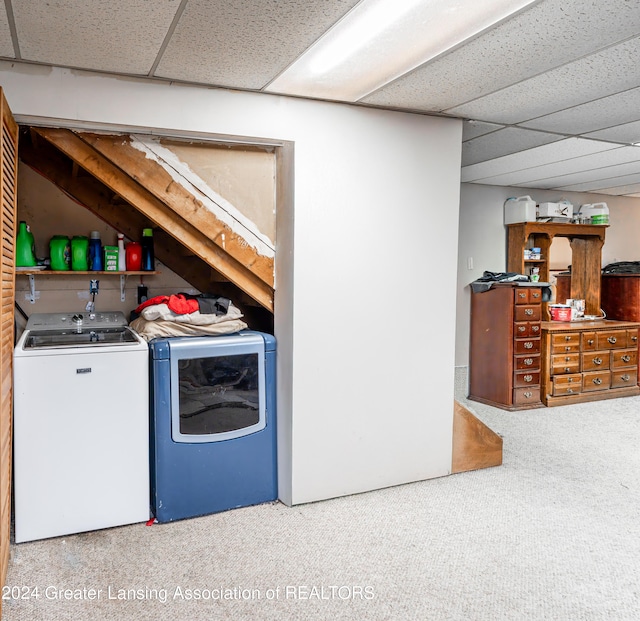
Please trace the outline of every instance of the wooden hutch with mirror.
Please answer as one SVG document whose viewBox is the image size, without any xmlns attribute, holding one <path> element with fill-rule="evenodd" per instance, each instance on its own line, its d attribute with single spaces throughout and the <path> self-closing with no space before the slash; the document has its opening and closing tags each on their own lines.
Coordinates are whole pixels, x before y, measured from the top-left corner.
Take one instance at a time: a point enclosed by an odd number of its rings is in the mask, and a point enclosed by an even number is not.
<svg viewBox="0 0 640 621">
<path fill-rule="evenodd" d="M 509 294 L 504 290 L 506 285 L 497 285 L 486 292 L 472 293 L 469 377 L 469 398 L 509 410 L 516 410 L 613 398 L 640 394 L 638 383 L 638 334 L 640 324 L 632 321 L 614 321 L 601 319 L 601 256 L 607 226 L 563 223 L 526 222 L 507 225 L 507 271 L 529 275 L 532 267 L 539 267 L 540 285 L 509 283 Z M 595 319 L 568 322 L 550 321 L 547 301 L 541 301 L 541 290 L 550 280 L 549 256 L 553 239 L 559 237 L 568 238 L 572 254 L 570 283 L 565 281 L 564 298 L 585 299 L 585 315 Z M 533 247 L 540 248 L 540 258 L 526 259 L 524 250 Z M 539 296 L 533 305 L 531 298 L 535 293 Z"/>
</svg>

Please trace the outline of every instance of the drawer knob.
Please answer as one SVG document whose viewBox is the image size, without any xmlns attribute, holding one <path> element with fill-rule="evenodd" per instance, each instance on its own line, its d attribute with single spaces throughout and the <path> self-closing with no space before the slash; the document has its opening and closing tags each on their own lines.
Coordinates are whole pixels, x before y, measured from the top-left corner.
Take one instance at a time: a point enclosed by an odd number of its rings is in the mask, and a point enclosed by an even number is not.
<svg viewBox="0 0 640 621">
<path fill-rule="evenodd" d="M 566 346 L 565 349 L 565 351 L 571 351 L 571 346 Z"/>
<path fill-rule="evenodd" d="M 530 308 L 526 308 L 524 311 L 524 313 L 525 315 L 532 316 L 534 313 L 533 309 Z"/>
<path fill-rule="evenodd" d="M 592 339 L 588 339 L 588 345 L 592 345 L 594 344 L 594 340 Z"/>
<path fill-rule="evenodd" d="M 533 325 L 531 328 L 532 332 L 539 332 L 540 328 L 541 327 L 537 325 Z"/>
<path fill-rule="evenodd" d="M 611 344 L 615 344 L 617 342 L 617 338 L 613 336 L 609 337 L 608 336 L 607 341 Z"/>
<path fill-rule="evenodd" d="M 631 379 L 629 375 L 627 374 L 625 374 L 621 376 L 621 379 L 626 382 L 627 382 Z"/>
<path fill-rule="evenodd" d="M 528 383 L 532 382 L 533 378 L 533 376 L 529 374 L 528 374 L 523 377 L 524 381 Z"/>
<path fill-rule="evenodd" d="M 538 298 L 540 297 L 540 293 L 536 292 L 533 292 L 532 295 L 533 298 Z"/>
<path fill-rule="evenodd" d="M 630 362 L 631 358 L 631 356 L 629 355 L 625 355 L 621 356 L 622 361 L 626 362 Z"/>
<path fill-rule="evenodd" d="M 565 341 L 567 341 L 567 342 L 571 340 L 571 336 L 565 336 Z"/>
<path fill-rule="evenodd" d="M 631 337 L 632 342 L 637 342 L 638 338 L 638 337 L 634 335 L 634 336 Z"/>
<path fill-rule="evenodd" d="M 518 326 L 518 331 L 521 332 L 525 332 L 526 328 L 525 326 Z"/>
<path fill-rule="evenodd" d="M 570 367 L 565 367 L 564 371 L 567 373 L 569 373 L 571 371 Z"/>
<path fill-rule="evenodd" d="M 571 360 L 571 357 L 570 356 L 566 356 L 565 358 L 565 362 L 566 360 L 567 362 Z"/>
<path fill-rule="evenodd" d="M 568 383 L 572 383 L 574 380 L 574 378 L 570 377 L 568 379 Z"/>
<path fill-rule="evenodd" d="M 593 357 L 593 363 L 596 365 L 601 365 L 603 361 L 603 359 L 599 357 L 595 357 L 594 359 Z"/>
<path fill-rule="evenodd" d="M 527 296 L 526 295 L 524 292 L 518 292 L 518 296 L 523 299 Z"/>
<path fill-rule="evenodd" d="M 529 366 L 533 365 L 533 361 L 534 362 L 532 358 L 528 358 L 524 359 L 524 365 Z"/>
<path fill-rule="evenodd" d="M 594 377 L 593 382 L 595 385 L 599 385 L 602 384 L 602 379 L 600 378 L 595 378 Z"/>
<path fill-rule="evenodd" d="M 532 397 L 533 395 L 533 393 L 528 391 L 526 392 L 524 392 L 523 395 L 527 399 Z"/>
<path fill-rule="evenodd" d="M 574 390 L 572 388 L 568 388 L 566 392 L 569 393 L 574 393 Z"/>
<path fill-rule="evenodd" d="M 533 342 L 525 342 L 524 344 L 524 348 L 527 349 L 532 349 L 534 345 Z"/>
</svg>

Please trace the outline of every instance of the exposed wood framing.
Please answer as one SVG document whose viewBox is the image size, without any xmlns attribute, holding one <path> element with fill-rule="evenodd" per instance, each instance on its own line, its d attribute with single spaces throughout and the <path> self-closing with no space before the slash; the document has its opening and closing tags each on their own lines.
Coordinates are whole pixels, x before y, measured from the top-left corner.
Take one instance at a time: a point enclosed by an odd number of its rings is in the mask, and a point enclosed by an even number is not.
<svg viewBox="0 0 640 621">
<path fill-rule="evenodd" d="M 502 465 L 503 439 L 483 423 L 458 401 L 454 401 L 453 440 L 452 473 L 456 473 Z"/>
<path fill-rule="evenodd" d="M 130 226 L 138 226 L 129 213 L 125 219 L 118 210 L 130 208 L 127 203 L 134 206 L 145 220 L 153 223 L 207 264 L 222 274 L 266 309 L 273 312 L 273 259 L 259 255 L 191 196 L 186 196 L 184 188 L 175 183 L 161 167 L 131 147 L 122 144 L 125 137 L 84 135 L 85 141 L 69 130 L 60 129 L 34 128 L 31 133 L 44 138 L 110 190 L 124 199 L 125 204 L 114 203 L 111 196 L 104 195 L 98 203 L 101 217 L 110 222 L 118 219 Z M 176 272 L 181 273 L 198 271 L 197 263 L 177 250 L 177 245 L 167 250 L 170 260 L 166 262 L 160 252 L 157 257 L 169 266 L 177 261 L 183 261 Z M 94 205 L 99 186 L 90 191 L 91 184 L 82 179 L 82 188 L 74 186 L 74 178 L 62 179 L 60 173 L 55 183 L 86 204 L 79 194 L 92 191 Z M 187 279 L 201 290 L 207 290 L 211 279 L 211 270 L 207 270 L 196 285 L 193 275 Z M 118 165 L 94 148 L 87 140 L 99 143 L 102 149 L 118 160 Z M 130 237 L 136 238 L 139 234 L 139 228 L 135 231 L 127 231 L 125 226 L 116 227 Z M 47 167 L 41 160 L 35 168 Z M 123 154 L 118 155 L 116 145 L 122 148 Z"/>
</svg>

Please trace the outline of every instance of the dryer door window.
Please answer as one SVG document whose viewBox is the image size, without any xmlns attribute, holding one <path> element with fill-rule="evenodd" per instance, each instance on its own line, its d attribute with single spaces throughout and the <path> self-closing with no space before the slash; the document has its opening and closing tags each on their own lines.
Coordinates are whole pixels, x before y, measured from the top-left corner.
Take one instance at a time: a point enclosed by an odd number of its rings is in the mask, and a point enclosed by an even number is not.
<svg viewBox="0 0 640 621">
<path fill-rule="evenodd" d="M 263 391 L 260 375 L 263 366 L 257 353 L 245 353 L 243 354 L 196 358 L 183 358 L 178 361 L 179 415 L 174 422 L 174 440 L 185 442 L 198 442 L 235 437 L 256 431 L 264 426 L 264 405 L 261 409 L 261 395 Z"/>
</svg>

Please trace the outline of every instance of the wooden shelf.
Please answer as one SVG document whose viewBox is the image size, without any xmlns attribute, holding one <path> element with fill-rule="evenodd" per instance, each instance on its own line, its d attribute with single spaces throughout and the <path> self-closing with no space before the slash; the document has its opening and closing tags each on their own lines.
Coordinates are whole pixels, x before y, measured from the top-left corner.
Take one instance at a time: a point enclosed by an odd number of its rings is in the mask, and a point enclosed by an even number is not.
<svg viewBox="0 0 640 621">
<path fill-rule="evenodd" d="M 51 270 L 23 269 L 16 269 L 15 274 L 18 275 L 94 275 L 102 275 L 115 276 L 122 275 L 126 276 L 135 275 L 150 275 L 159 274 L 159 271 L 92 271 L 70 270 L 61 270 L 63 271 Z"/>
<path fill-rule="evenodd" d="M 572 271 L 573 275 L 570 294 L 571 298 L 585 300 L 585 313 L 591 315 L 600 315 L 600 287 L 601 253 L 608 225 L 585 225 L 566 223 L 525 222 L 507 225 L 507 271 L 528 275 L 526 271 L 528 265 L 533 264 L 539 266 L 539 277 L 541 282 L 549 282 L 549 258 L 551 245 L 555 237 L 569 238 L 572 252 Z M 529 245 L 540 248 L 543 259 L 533 260 L 524 258 L 524 249 Z M 547 304 L 543 304 L 543 319 L 549 319 Z"/>
<path fill-rule="evenodd" d="M 29 287 L 30 291 L 29 298 L 30 303 L 34 304 L 36 299 L 35 276 L 85 276 L 89 275 L 94 277 L 101 276 L 120 276 L 120 298 L 123 303 L 125 300 L 125 286 L 127 277 L 139 275 L 141 276 L 159 274 L 159 271 L 99 271 L 69 270 L 58 271 L 54 270 L 21 269 L 16 268 L 15 272 L 16 276 L 23 275 L 29 277 Z"/>
</svg>

